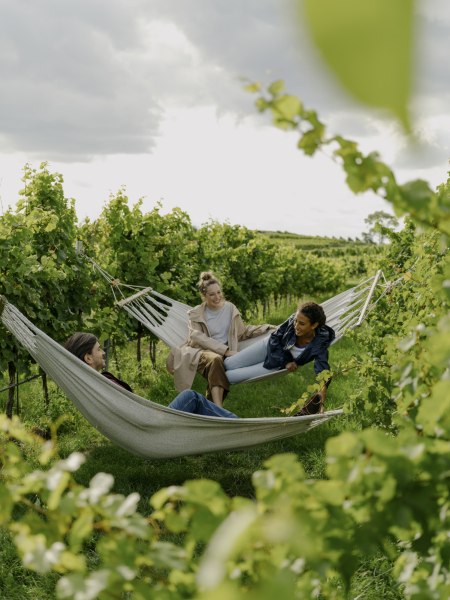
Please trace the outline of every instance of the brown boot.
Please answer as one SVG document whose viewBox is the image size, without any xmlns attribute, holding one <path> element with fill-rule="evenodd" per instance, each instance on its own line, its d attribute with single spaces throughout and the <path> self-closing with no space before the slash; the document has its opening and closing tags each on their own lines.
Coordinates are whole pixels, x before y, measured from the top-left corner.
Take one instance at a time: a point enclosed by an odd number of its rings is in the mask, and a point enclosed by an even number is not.
<svg viewBox="0 0 450 600">
<path fill-rule="evenodd" d="M 293 416 L 303 416 L 322 413 L 323 411 L 323 400 L 320 394 L 315 394 L 307 400 L 305 404 L 300 411 L 294 414 Z"/>
</svg>

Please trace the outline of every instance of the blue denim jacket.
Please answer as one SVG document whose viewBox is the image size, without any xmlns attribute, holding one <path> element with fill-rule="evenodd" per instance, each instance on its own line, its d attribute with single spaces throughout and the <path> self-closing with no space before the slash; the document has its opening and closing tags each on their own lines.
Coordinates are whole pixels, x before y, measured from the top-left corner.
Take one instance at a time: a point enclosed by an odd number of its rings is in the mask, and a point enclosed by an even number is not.
<svg viewBox="0 0 450 600">
<path fill-rule="evenodd" d="M 263 366 L 268 369 L 279 368 L 284 368 L 288 362 L 295 362 L 299 367 L 314 360 L 314 370 L 316 374 L 330 369 L 328 361 L 328 348 L 335 337 L 335 333 L 333 329 L 327 325 L 322 326 L 317 328 L 315 337 L 305 348 L 303 352 L 295 359 L 292 356 L 290 349 L 295 345 L 296 337 L 294 325 L 295 321 L 295 314 L 293 314 L 270 335 L 267 346 L 267 355 Z"/>
</svg>

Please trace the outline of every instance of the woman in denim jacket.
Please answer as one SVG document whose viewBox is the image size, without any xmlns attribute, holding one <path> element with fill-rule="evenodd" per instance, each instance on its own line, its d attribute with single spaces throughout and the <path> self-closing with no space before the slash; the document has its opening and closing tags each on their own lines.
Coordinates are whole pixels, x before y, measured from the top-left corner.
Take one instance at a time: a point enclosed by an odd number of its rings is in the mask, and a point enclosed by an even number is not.
<svg viewBox="0 0 450 600">
<path fill-rule="evenodd" d="M 314 369 L 316 374 L 330 369 L 328 361 L 328 349 L 335 337 L 335 331 L 325 323 L 326 317 L 322 307 L 314 302 L 307 302 L 299 305 L 297 311 L 268 336 L 236 354 L 225 359 L 224 363 L 227 377 L 230 383 L 236 383 L 263 376 L 270 372 L 285 369 L 290 372 L 294 372 L 298 367 L 314 360 Z M 326 385 L 319 393 L 318 407 L 321 411 L 326 394 Z"/>
</svg>

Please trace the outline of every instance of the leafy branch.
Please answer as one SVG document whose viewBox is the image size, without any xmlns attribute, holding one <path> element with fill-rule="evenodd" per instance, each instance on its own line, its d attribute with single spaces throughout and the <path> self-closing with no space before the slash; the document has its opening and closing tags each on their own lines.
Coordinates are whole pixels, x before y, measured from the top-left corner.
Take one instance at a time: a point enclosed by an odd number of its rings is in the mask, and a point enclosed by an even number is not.
<svg viewBox="0 0 450 600">
<path fill-rule="evenodd" d="M 432 191 L 427 182 L 418 179 L 399 185 L 392 170 L 380 160 L 378 152 L 372 152 L 366 155 L 359 150 L 358 144 L 339 135 L 327 136 L 326 128 L 315 110 L 306 109 L 300 99 L 284 92 L 284 81 L 278 80 L 267 87 L 267 94 L 263 92 L 261 85 L 257 83 L 250 83 L 244 88 L 249 92 L 259 94 L 255 104 L 259 112 L 270 111 L 274 125 L 283 130 L 297 131 L 300 135 L 296 146 L 307 156 L 313 156 L 317 151 L 321 151 L 343 168 L 346 174 L 347 185 L 356 194 L 371 191 L 392 204 L 397 215 L 410 215 L 416 223 L 440 232 L 445 235 L 450 235 L 450 196 L 445 186 L 440 186 L 436 192 Z M 326 148 L 332 148 L 331 156 L 325 152 Z"/>
</svg>

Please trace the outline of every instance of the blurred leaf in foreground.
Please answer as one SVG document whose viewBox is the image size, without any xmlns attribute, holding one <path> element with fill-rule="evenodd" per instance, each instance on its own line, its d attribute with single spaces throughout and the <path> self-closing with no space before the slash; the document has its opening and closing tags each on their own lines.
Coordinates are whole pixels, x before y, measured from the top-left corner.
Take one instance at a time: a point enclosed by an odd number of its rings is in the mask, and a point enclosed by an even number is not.
<svg viewBox="0 0 450 600">
<path fill-rule="evenodd" d="M 378 0 L 374 3 L 357 0 L 300 0 L 301 17 L 305 16 L 307 25 L 314 41 L 326 62 L 333 70 L 342 84 L 352 95 L 365 104 L 389 110 L 399 119 L 406 130 L 410 130 L 408 111 L 412 74 L 413 32 L 414 0 Z"/>
</svg>

